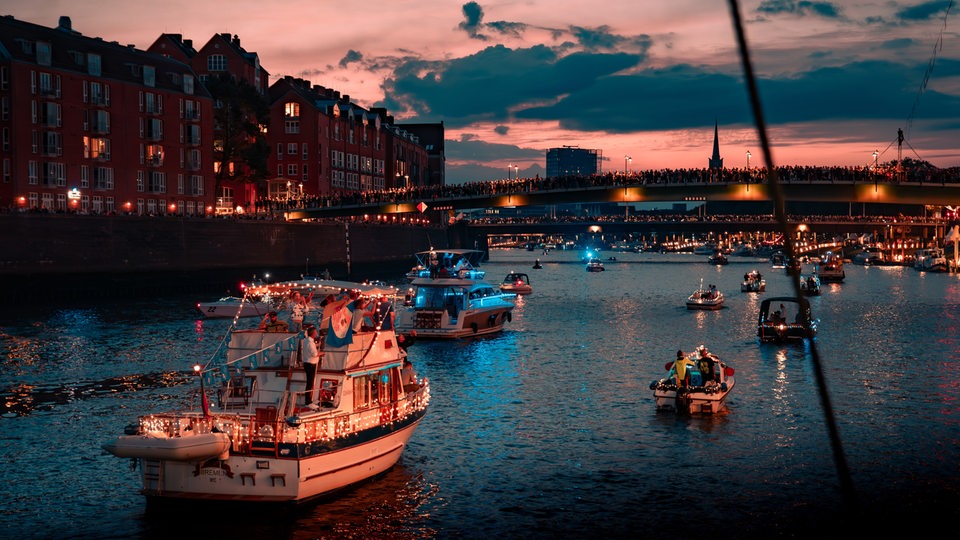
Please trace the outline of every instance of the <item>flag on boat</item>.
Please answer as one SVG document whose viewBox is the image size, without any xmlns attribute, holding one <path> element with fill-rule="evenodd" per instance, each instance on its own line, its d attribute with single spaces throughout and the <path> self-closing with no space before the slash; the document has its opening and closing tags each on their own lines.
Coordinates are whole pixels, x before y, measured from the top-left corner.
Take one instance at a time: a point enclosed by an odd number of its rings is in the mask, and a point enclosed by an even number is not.
<svg viewBox="0 0 960 540">
<path fill-rule="evenodd" d="M 325 343 L 333 347 L 339 347 L 352 344 L 352 329 L 353 313 L 355 306 L 355 302 L 349 302 L 337 309 L 330 317 L 330 321 L 327 335 L 325 339 Z"/>
</svg>

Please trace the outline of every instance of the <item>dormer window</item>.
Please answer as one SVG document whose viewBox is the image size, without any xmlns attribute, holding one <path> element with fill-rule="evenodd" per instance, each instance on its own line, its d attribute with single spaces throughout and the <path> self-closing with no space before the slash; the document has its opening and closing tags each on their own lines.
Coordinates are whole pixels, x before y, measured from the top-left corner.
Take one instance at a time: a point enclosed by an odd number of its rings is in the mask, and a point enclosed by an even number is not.
<svg viewBox="0 0 960 540">
<path fill-rule="evenodd" d="M 92 76 L 101 76 L 101 58 L 99 54 L 87 53 L 88 74 Z"/>
<path fill-rule="evenodd" d="M 156 74 L 154 66 L 145 65 L 143 68 L 143 82 L 145 86 L 150 87 L 155 87 L 156 82 L 155 77 Z"/>
<path fill-rule="evenodd" d="M 38 65 L 50 66 L 52 61 L 51 44 L 44 42 L 36 42 L 36 57 Z"/>
<path fill-rule="evenodd" d="M 285 103 L 285 116 L 289 118 L 297 118 L 300 116 L 299 111 L 299 103 L 293 102 Z"/>
</svg>

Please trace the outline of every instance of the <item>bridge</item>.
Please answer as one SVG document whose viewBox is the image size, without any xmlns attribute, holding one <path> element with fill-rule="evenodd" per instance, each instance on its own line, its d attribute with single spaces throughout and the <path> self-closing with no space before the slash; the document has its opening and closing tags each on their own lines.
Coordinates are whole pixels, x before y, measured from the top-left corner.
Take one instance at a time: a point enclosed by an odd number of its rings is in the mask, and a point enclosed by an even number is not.
<svg viewBox="0 0 960 540">
<path fill-rule="evenodd" d="M 384 194 L 372 202 L 339 204 L 290 209 L 286 213 L 287 220 L 297 220 L 346 216 L 416 214 L 431 211 L 455 211 L 480 208 L 512 208 L 521 206 L 550 205 L 573 203 L 623 203 L 700 201 L 704 202 L 719 201 L 772 202 L 770 186 L 763 183 L 723 182 L 692 182 L 683 183 L 599 185 L 554 189 L 521 189 L 524 184 L 518 184 L 516 190 L 497 185 L 489 190 L 471 188 L 450 196 L 446 192 L 422 193 L 420 198 L 407 197 L 403 194 Z M 781 187 L 786 201 L 935 205 L 960 205 L 960 183 L 882 182 L 844 182 L 811 181 L 782 183 Z M 385 200 L 388 196 L 399 197 L 395 200 Z"/>
</svg>

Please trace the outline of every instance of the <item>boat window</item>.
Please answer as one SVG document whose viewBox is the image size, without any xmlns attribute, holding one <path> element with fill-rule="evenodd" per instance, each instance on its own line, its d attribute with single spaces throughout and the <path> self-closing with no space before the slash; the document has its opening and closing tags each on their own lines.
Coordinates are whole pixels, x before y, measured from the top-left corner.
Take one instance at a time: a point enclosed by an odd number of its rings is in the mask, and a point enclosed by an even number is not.
<svg viewBox="0 0 960 540">
<path fill-rule="evenodd" d="M 389 370 L 382 370 L 376 373 L 360 376 L 354 378 L 354 408 L 361 409 L 374 407 L 390 402 L 390 397 L 389 386 L 391 379 Z"/>
</svg>

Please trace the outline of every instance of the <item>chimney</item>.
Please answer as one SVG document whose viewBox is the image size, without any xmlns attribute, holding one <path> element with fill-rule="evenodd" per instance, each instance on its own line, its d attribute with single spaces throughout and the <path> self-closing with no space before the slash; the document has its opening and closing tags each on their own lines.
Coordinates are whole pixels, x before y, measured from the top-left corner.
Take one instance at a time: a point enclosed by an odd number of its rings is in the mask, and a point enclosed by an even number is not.
<svg viewBox="0 0 960 540">
<path fill-rule="evenodd" d="M 72 31 L 72 24 L 70 16 L 60 16 L 58 23 L 58 29 L 67 31 L 68 32 Z"/>
<path fill-rule="evenodd" d="M 240 40 L 238 36 L 239 35 L 233 35 L 233 44 L 237 47 L 239 48 L 240 46 Z"/>
<path fill-rule="evenodd" d="M 192 40 L 193 39 L 187 39 L 182 41 L 185 48 L 189 49 L 193 49 Z"/>
<path fill-rule="evenodd" d="M 350 101 L 350 96 L 346 94 L 345 93 L 342 97 L 342 99 L 345 103 L 349 103 Z"/>
</svg>

